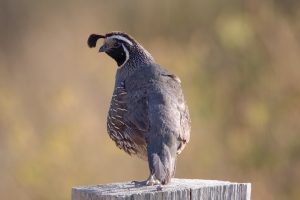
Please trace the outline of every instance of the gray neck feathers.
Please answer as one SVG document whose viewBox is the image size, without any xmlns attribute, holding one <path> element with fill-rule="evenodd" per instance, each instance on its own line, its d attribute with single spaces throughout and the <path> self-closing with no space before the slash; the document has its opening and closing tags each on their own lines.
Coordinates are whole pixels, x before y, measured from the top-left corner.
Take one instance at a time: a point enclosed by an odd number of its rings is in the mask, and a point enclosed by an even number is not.
<svg viewBox="0 0 300 200">
<path fill-rule="evenodd" d="M 133 48 L 128 49 L 129 51 L 129 58 L 127 62 L 125 63 L 120 67 L 118 67 L 116 77 L 116 81 L 122 81 L 126 79 L 126 77 L 130 76 L 132 74 L 137 70 L 143 67 L 147 67 L 150 64 L 155 62 L 154 59 L 150 53 L 146 50 L 139 44 L 133 44 L 136 46 Z"/>
</svg>

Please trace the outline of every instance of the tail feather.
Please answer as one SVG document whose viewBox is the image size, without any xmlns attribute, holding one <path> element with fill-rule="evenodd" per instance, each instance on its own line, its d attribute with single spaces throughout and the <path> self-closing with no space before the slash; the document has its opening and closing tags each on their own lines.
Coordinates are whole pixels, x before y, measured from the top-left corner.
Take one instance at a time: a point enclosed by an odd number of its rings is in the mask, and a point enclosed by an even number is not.
<svg viewBox="0 0 300 200">
<path fill-rule="evenodd" d="M 168 183 L 170 179 L 170 170 L 165 166 L 164 165 L 157 154 L 156 153 L 153 157 L 154 167 L 154 174 L 156 179 L 160 180 L 161 183 L 164 184 Z"/>
<path fill-rule="evenodd" d="M 148 150 L 148 159 L 150 170 L 151 175 L 154 175 L 156 179 L 157 179 L 163 184 L 168 184 L 175 173 L 176 150 L 176 148 L 170 147 L 164 144 L 163 143 L 162 148 L 160 148 L 158 152 L 151 152 L 152 149 Z"/>
</svg>

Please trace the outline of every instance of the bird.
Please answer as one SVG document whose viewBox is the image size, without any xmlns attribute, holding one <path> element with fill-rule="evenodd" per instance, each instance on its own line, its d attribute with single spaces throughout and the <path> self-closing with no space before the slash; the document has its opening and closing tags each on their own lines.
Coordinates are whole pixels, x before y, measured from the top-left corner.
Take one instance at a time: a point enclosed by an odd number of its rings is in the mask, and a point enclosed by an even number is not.
<svg viewBox="0 0 300 200">
<path fill-rule="evenodd" d="M 175 75 L 169 72 L 158 64 L 150 53 L 135 39 L 127 33 L 118 31 L 115 31 L 104 34 L 106 35 L 94 34 L 89 35 L 87 43 L 90 48 L 96 47 L 97 41 L 103 39 L 103 43 L 98 52 L 103 52 L 116 61 L 117 65 L 115 80 L 115 84 L 107 117 L 107 131 L 111 139 L 115 142 L 116 146 L 123 150 L 131 156 L 136 156 L 148 162 L 150 174 L 148 178 L 144 181 L 135 181 L 135 183 L 143 184 L 148 186 L 157 185 L 162 186 L 170 183 L 175 174 L 177 156 L 181 153 L 190 139 L 191 121 L 187 104 L 185 102 L 180 79 Z"/>
</svg>

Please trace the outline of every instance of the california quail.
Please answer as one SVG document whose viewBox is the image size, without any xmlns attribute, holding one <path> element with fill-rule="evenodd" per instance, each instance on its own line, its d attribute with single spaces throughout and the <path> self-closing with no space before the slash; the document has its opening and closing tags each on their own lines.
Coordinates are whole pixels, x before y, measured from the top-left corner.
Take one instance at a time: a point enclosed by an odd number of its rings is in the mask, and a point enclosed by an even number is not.
<svg viewBox="0 0 300 200">
<path fill-rule="evenodd" d="M 141 158 L 148 161 L 150 172 L 149 178 L 144 183 L 148 185 L 161 184 L 167 184 L 174 175 L 177 154 L 181 153 L 185 146 L 189 142 L 190 134 L 190 119 L 187 105 L 185 103 L 180 83 L 180 79 L 159 66 L 154 60 L 150 53 L 141 46 L 135 39 L 123 32 L 112 32 L 105 35 L 92 34 L 88 39 L 88 44 L 90 48 L 95 47 L 98 39 L 103 37 L 104 41 L 98 52 L 104 52 L 116 61 L 118 66 L 116 74 L 115 85 L 108 114 L 107 123 L 107 128 L 109 135 L 119 148 L 122 149 L 130 155 L 136 155 Z"/>
</svg>

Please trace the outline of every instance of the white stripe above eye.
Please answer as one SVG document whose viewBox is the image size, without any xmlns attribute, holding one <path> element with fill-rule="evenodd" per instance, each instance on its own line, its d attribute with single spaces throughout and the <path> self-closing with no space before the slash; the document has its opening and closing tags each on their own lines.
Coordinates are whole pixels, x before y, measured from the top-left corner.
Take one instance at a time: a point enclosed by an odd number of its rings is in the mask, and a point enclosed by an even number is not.
<svg viewBox="0 0 300 200">
<path fill-rule="evenodd" d="M 119 35 L 114 35 L 107 37 L 110 38 L 121 40 L 129 44 L 129 45 L 133 45 L 133 44 L 130 40 L 123 36 Z"/>
</svg>

